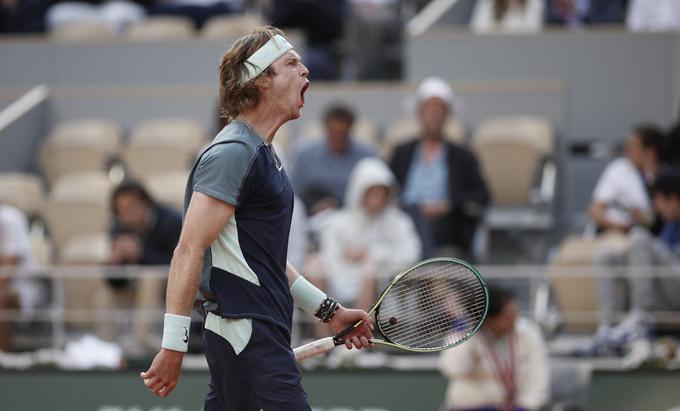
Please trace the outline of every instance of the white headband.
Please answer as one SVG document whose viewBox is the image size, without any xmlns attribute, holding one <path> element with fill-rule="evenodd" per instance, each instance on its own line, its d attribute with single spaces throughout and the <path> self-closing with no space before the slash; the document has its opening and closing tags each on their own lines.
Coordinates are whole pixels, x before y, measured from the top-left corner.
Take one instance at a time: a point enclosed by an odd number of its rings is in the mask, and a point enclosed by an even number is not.
<svg viewBox="0 0 680 411">
<path fill-rule="evenodd" d="M 253 79 L 263 72 L 268 67 L 285 53 L 294 47 L 282 36 L 277 34 L 261 47 L 252 54 L 246 61 L 251 64 L 246 64 L 247 73 L 241 78 L 241 84 L 244 84 Z"/>
</svg>

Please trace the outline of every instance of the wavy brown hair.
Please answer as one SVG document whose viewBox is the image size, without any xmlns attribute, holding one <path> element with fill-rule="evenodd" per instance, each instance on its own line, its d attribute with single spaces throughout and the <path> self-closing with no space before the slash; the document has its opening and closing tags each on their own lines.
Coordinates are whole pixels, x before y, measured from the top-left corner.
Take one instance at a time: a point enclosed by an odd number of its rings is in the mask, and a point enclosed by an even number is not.
<svg viewBox="0 0 680 411">
<path fill-rule="evenodd" d="M 260 93 L 255 80 L 264 75 L 271 76 L 275 74 L 273 67 L 269 66 L 265 71 L 254 79 L 241 85 L 241 78 L 247 73 L 246 60 L 257 50 L 277 34 L 284 35 L 282 31 L 274 27 L 268 26 L 256 30 L 252 33 L 242 37 L 235 41 L 222 57 L 219 67 L 219 114 L 228 123 L 238 116 L 242 111 L 256 106 L 260 98 Z"/>
</svg>

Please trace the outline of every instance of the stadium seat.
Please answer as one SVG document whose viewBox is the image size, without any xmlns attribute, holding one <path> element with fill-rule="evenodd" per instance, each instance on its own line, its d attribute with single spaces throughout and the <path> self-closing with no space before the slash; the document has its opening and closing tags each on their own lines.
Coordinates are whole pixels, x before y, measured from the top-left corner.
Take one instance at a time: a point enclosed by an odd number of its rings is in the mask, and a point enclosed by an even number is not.
<svg viewBox="0 0 680 411">
<path fill-rule="evenodd" d="M 486 120 L 479 125 L 473 137 L 472 144 L 479 157 L 496 206 L 524 206 L 530 203 L 536 175 L 540 172 L 543 161 L 553 153 L 553 128 L 547 120 L 537 117 L 499 117 Z"/>
<path fill-rule="evenodd" d="M 412 138 L 417 137 L 420 127 L 416 118 L 412 117 L 406 117 L 398 120 L 389 125 L 386 129 L 382 144 L 381 155 L 385 158 L 389 158 L 394 148 L 400 144 L 405 142 Z M 444 132 L 447 140 L 457 143 L 463 143 L 465 139 L 465 130 L 462 124 L 456 119 L 449 119 L 444 126 Z"/>
<path fill-rule="evenodd" d="M 46 178 L 50 184 L 65 175 L 104 170 L 117 151 L 121 140 L 121 132 L 119 127 L 111 121 L 96 119 L 85 119 L 66 122 L 55 127 L 48 136 L 40 151 L 40 163 Z"/>
<path fill-rule="evenodd" d="M 176 171 L 188 170 L 200 149 L 206 142 L 205 132 L 199 124 L 192 120 L 178 119 L 157 119 L 140 124 L 132 131 L 129 144 L 124 148 L 122 157 L 128 171 L 133 178 L 142 180 L 154 174 Z"/>
<path fill-rule="evenodd" d="M 549 277 L 551 281 L 551 288 L 562 317 L 565 330 L 572 332 L 593 332 L 597 324 L 597 312 L 599 308 L 596 279 L 598 275 L 593 264 L 598 242 L 608 241 L 610 245 L 619 244 L 620 247 L 625 247 L 625 240 L 615 237 L 611 237 L 604 239 L 588 238 L 581 236 L 570 236 L 563 240 L 548 269 Z M 569 275 L 575 271 L 579 275 Z"/>
<path fill-rule="evenodd" d="M 147 177 L 142 180 L 152 197 L 159 203 L 164 204 L 173 208 L 180 212 L 183 210 L 185 189 L 188 181 L 189 172 L 184 170 L 177 170 L 159 174 L 154 174 Z"/>
<path fill-rule="evenodd" d="M 56 181 L 43 208 L 42 215 L 47 224 L 49 232 L 59 255 L 68 242 L 79 236 L 104 232 L 108 229 L 110 212 L 109 207 L 109 196 L 112 188 L 107 176 L 101 173 L 85 173 L 65 176 Z"/>
<path fill-rule="evenodd" d="M 252 32 L 257 28 L 266 24 L 259 16 L 255 15 L 246 14 L 244 15 L 237 15 L 215 16 L 207 21 L 200 33 L 203 38 L 212 40 L 229 39 L 234 39 Z"/>
<path fill-rule="evenodd" d="M 108 41 L 112 41 L 116 39 L 116 35 L 113 29 L 108 25 L 104 23 L 90 22 L 85 23 L 75 23 L 62 25 L 52 28 L 49 33 L 49 39 L 54 41 L 63 42 L 87 42 Z"/>
<path fill-rule="evenodd" d="M 367 119 L 357 119 L 354 124 L 350 133 L 356 140 L 370 147 L 378 148 L 379 144 L 378 135 L 378 129 L 373 122 Z M 302 144 L 322 138 L 325 134 L 324 126 L 321 122 L 315 121 L 305 123 L 302 127 L 298 141 L 298 142 Z"/>
<path fill-rule="evenodd" d="M 174 16 L 154 16 L 132 26 L 125 34 L 126 39 L 133 41 L 146 42 L 171 41 L 186 40 L 194 37 L 195 31 L 192 20 L 186 17 Z"/>
<path fill-rule="evenodd" d="M 136 144 L 159 145 L 174 145 L 196 153 L 201 146 L 207 142 L 206 133 L 202 126 L 194 120 L 181 118 L 158 118 L 141 123 L 132 129 L 130 136 L 130 144 Z"/>
<path fill-rule="evenodd" d="M 0 202 L 4 202 L 18 208 L 30 217 L 38 214 L 41 210 L 43 199 L 43 186 L 41 180 L 38 176 L 32 174 L 12 172 L 0 173 Z"/>
<path fill-rule="evenodd" d="M 119 148 L 122 138 L 122 132 L 120 126 L 112 120 L 96 118 L 84 118 L 79 119 L 64 121 L 55 126 L 48 137 L 49 141 L 63 144 L 82 145 L 90 146 L 94 145 L 111 154 L 116 153 Z"/>
<path fill-rule="evenodd" d="M 62 264 L 106 264 L 109 259 L 111 244 L 110 246 L 109 235 L 106 231 L 101 233 L 87 234 L 77 236 L 68 241 L 60 247 L 60 251 L 58 261 Z"/>
</svg>

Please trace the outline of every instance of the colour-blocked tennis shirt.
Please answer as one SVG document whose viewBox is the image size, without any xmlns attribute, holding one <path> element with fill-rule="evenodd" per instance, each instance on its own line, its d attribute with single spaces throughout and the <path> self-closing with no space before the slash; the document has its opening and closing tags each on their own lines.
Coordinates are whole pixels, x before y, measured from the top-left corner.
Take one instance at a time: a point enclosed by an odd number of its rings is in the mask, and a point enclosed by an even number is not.
<svg viewBox="0 0 680 411">
<path fill-rule="evenodd" d="M 235 206 L 235 213 L 205 254 L 200 289 L 207 310 L 226 318 L 247 318 L 260 319 L 271 322 L 290 332 L 292 324 L 293 303 L 285 270 L 288 240 L 293 207 L 293 190 L 286 174 L 272 147 L 243 122 L 234 120 L 223 129 L 199 158 L 192 169 L 188 182 L 185 197 L 185 213 L 193 190 Z"/>
</svg>

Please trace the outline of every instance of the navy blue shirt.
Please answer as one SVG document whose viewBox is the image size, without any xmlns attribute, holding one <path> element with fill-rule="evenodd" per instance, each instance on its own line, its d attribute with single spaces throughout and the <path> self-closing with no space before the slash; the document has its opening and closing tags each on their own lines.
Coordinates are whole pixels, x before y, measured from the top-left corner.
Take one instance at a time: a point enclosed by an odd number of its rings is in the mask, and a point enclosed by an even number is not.
<svg viewBox="0 0 680 411">
<path fill-rule="evenodd" d="M 293 208 L 293 191 L 286 173 L 272 147 L 243 122 L 236 120 L 227 125 L 217 136 L 199 158 L 191 171 L 185 195 L 185 213 L 194 190 L 237 207 L 234 216 L 223 228 L 218 237 L 205 253 L 200 292 L 206 300 L 205 306 L 207 310 L 226 318 L 253 318 L 271 322 L 290 332 L 292 324 L 293 300 L 289 289 L 286 271 L 288 238 Z"/>
</svg>

